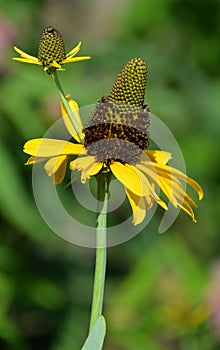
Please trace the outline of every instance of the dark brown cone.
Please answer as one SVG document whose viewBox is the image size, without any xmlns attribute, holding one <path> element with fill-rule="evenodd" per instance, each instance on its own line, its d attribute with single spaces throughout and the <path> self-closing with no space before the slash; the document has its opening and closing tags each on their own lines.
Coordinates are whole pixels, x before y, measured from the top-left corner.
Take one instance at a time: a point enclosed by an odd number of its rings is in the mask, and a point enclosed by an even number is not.
<svg viewBox="0 0 220 350">
<path fill-rule="evenodd" d="M 144 99 L 146 84 L 146 75 L 147 71 L 145 62 L 139 58 L 134 58 L 127 63 L 119 74 L 108 97 L 103 97 L 97 104 L 90 116 L 85 129 L 85 135 L 84 144 L 87 149 L 88 154 L 96 157 L 98 161 L 109 160 L 116 160 L 125 163 L 135 164 L 138 160 L 143 150 L 147 149 L 149 145 L 149 109 L 144 106 Z"/>
</svg>

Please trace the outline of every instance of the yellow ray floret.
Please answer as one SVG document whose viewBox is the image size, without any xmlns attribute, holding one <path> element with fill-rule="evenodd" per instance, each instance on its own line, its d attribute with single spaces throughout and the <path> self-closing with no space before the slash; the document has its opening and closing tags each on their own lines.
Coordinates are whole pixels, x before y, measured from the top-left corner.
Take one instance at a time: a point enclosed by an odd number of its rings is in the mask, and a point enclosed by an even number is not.
<svg viewBox="0 0 220 350">
<path fill-rule="evenodd" d="M 29 141 L 25 143 L 24 148 L 24 152 L 33 156 L 40 157 L 51 157 L 65 155 L 77 155 L 81 154 L 84 150 L 84 146 L 80 144 L 74 144 L 74 143 L 62 140 L 50 139 L 45 138 L 41 138 L 37 139 L 34 139 Z"/>
</svg>

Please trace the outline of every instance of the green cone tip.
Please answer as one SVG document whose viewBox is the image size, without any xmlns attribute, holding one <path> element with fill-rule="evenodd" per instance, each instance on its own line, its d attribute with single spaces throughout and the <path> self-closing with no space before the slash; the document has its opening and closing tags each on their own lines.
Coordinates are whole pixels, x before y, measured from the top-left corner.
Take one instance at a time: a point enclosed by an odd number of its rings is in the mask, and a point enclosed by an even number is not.
<svg viewBox="0 0 220 350">
<path fill-rule="evenodd" d="M 144 105 L 144 101 L 146 86 L 147 72 L 147 68 L 146 64 L 144 60 L 140 58 L 133 58 L 123 67 L 121 71 L 118 75 L 111 90 L 109 97 L 109 100 L 115 103 L 119 103 L 138 106 L 138 107 L 142 107 Z"/>
</svg>

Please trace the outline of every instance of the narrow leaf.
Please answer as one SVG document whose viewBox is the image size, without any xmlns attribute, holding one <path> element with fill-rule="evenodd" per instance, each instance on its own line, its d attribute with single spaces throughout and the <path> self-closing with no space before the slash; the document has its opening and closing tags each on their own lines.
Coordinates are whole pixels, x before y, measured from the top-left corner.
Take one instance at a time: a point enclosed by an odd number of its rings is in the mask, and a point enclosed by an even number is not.
<svg viewBox="0 0 220 350">
<path fill-rule="evenodd" d="M 92 330 L 83 346 L 81 350 L 101 350 L 103 345 L 106 332 L 106 325 L 105 318 L 102 316 L 100 316 L 96 322 Z"/>
</svg>

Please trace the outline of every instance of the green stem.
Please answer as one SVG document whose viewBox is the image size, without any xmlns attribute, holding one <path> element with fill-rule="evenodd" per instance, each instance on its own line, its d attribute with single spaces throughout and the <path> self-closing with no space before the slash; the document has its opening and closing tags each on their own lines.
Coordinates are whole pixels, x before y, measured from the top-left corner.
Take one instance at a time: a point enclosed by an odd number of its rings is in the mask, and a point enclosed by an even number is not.
<svg viewBox="0 0 220 350">
<path fill-rule="evenodd" d="M 71 120 L 75 130 L 78 136 L 82 143 L 83 143 L 83 140 L 80 131 L 80 127 L 75 117 L 74 118 L 74 114 L 70 107 L 68 102 L 65 96 L 65 94 L 62 87 L 60 82 L 58 78 L 56 70 L 50 75 L 55 83 L 57 88 L 63 104 L 65 109 Z"/>
<path fill-rule="evenodd" d="M 109 174 L 104 174 L 102 173 L 97 176 L 97 183 L 98 191 L 97 189 L 98 207 L 97 225 L 96 232 L 96 255 L 95 270 L 93 291 L 93 295 L 91 312 L 90 327 L 89 329 L 90 333 L 97 320 L 102 314 L 103 302 L 104 293 L 105 277 L 107 256 L 106 241 L 107 215 L 108 189 L 110 179 Z"/>
</svg>

